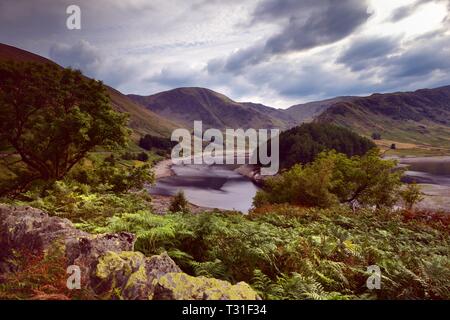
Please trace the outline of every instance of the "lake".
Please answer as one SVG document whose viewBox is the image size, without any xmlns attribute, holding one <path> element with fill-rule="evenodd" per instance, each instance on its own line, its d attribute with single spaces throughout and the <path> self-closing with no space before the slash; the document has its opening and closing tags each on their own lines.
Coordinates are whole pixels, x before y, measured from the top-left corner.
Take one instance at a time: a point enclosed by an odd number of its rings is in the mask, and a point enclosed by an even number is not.
<svg viewBox="0 0 450 320">
<path fill-rule="evenodd" d="M 399 159 L 400 164 L 407 166 L 407 171 L 406 171 L 404 180 L 407 182 L 416 181 L 417 183 L 432 184 L 450 187 L 450 157 L 420 157 L 416 158 L 409 158 Z"/>
<path fill-rule="evenodd" d="M 170 196 L 176 194 L 179 190 L 183 190 L 188 201 L 193 204 L 204 207 L 228 210 L 235 210 L 247 213 L 252 205 L 252 200 L 256 193 L 258 188 L 250 179 L 241 175 L 235 171 L 236 165 L 203 165 L 171 165 L 174 175 L 158 179 L 155 185 L 149 188 L 149 193 L 154 194 Z"/>
</svg>

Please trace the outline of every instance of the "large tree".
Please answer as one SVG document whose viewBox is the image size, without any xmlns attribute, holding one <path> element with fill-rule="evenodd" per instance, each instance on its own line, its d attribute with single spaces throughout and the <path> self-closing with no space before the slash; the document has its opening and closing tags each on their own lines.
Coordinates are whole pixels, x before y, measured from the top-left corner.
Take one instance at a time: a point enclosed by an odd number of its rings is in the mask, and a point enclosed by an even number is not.
<svg viewBox="0 0 450 320">
<path fill-rule="evenodd" d="M 0 66 L 0 140 L 2 144 L 2 157 L 16 177 L 16 184 L 9 187 L 21 187 L 38 178 L 47 181 L 60 179 L 90 151 L 99 146 L 109 147 L 125 144 L 129 133 L 126 126 L 127 116 L 114 111 L 111 106 L 109 98 L 102 83 L 85 77 L 78 71 L 62 68 L 56 65 L 50 64 L 3 62 Z M 5 160 L 9 154 L 15 161 L 9 163 Z"/>
</svg>

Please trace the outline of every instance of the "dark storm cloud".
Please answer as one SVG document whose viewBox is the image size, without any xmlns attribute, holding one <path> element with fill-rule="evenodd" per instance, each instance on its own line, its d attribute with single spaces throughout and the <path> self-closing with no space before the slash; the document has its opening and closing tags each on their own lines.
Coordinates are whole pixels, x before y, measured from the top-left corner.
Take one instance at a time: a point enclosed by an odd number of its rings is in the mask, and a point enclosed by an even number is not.
<svg viewBox="0 0 450 320">
<path fill-rule="evenodd" d="M 376 38 L 368 38 L 356 39 L 338 58 L 336 62 L 344 64 L 353 71 L 357 71 L 370 68 L 371 66 L 375 64 L 381 59 L 386 58 L 386 56 L 394 51 L 399 45 L 399 39 L 391 37 L 380 37 Z"/>
<path fill-rule="evenodd" d="M 289 16 L 289 22 L 283 28 L 281 32 L 269 38 L 265 45 L 266 49 L 272 53 L 278 53 L 287 52 L 293 50 L 302 50 L 312 48 L 316 46 L 335 42 L 345 37 L 366 21 L 369 16 L 367 12 L 368 7 L 366 1 L 356 0 L 341 0 L 337 5 L 335 1 L 330 0 L 326 1 L 291 1 L 283 2 L 272 0 L 267 0 L 261 4 L 262 7 L 256 9 L 256 14 L 261 14 L 264 19 L 272 18 L 276 19 L 280 14 L 284 17 Z M 275 11 L 265 11 L 269 9 Z"/>
<path fill-rule="evenodd" d="M 222 62 L 222 66 L 225 71 L 235 72 L 248 66 L 257 64 L 275 55 L 296 51 L 306 50 L 319 46 L 336 42 L 348 36 L 367 20 L 370 15 L 367 12 L 367 1 L 355 0 L 342 0 L 337 3 L 331 0 L 318 1 L 308 0 L 303 1 L 291 0 L 284 1 L 272 0 L 264 0 L 255 10 L 251 24 L 256 24 L 260 22 L 273 22 L 281 24 L 281 31 L 273 35 L 263 42 L 237 51 Z M 219 66 L 217 61 L 211 61 L 215 66 Z"/>
</svg>

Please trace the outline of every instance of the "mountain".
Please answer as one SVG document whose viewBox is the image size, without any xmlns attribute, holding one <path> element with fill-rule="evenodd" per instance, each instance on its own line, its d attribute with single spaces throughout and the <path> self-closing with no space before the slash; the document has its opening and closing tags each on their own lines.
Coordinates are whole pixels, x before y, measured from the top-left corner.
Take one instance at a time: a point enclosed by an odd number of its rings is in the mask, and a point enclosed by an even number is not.
<svg viewBox="0 0 450 320">
<path fill-rule="evenodd" d="M 108 86 L 105 86 L 110 97 L 112 106 L 118 111 L 127 113 L 130 115 L 129 122 L 129 126 L 133 131 L 133 138 L 136 139 L 141 135 L 150 134 L 160 136 L 169 136 L 173 130 L 180 126 L 171 121 L 161 117 L 133 101 L 125 95 L 114 89 Z M 57 64 L 50 60 L 40 56 L 21 49 L 0 43 L 0 61 L 4 61 L 31 62 Z"/>
<path fill-rule="evenodd" d="M 336 103 L 350 101 L 357 97 L 347 96 L 341 96 L 343 97 L 338 97 L 320 101 L 315 101 L 302 104 L 298 104 L 290 107 L 283 111 L 296 121 L 297 124 L 304 122 L 310 122 L 314 120 L 318 116 L 325 111 L 331 106 Z"/>
<path fill-rule="evenodd" d="M 287 114 L 280 110 L 268 107 L 260 104 L 235 102 L 224 95 L 206 88 L 186 87 L 167 91 L 148 96 L 130 95 L 128 96 L 138 103 L 144 105 L 150 110 L 164 117 L 169 118 L 189 128 L 193 128 L 193 120 L 202 120 L 204 128 L 216 128 L 220 129 L 229 128 L 279 128 L 282 130 L 289 128 L 295 125 L 295 121 Z"/>
<path fill-rule="evenodd" d="M 417 145 L 427 145 L 437 147 L 450 148 L 450 86 L 432 89 L 423 89 L 412 92 L 401 92 L 381 94 L 377 93 L 367 97 L 348 97 L 329 104 L 325 104 L 321 113 L 315 116 L 314 121 L 318 122 L 338 124 L 370 137 L 371 133 L 380 133 L 383 139 L 409 143 Z"/>
</svg>

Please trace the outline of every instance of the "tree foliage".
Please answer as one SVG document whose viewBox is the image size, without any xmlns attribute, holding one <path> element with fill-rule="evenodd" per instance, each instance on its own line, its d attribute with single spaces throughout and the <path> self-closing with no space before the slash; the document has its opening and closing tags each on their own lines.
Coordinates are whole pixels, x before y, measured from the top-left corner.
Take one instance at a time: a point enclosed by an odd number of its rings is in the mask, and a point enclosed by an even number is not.
<svg viewBox="0 0 450 320">
<path fill-rule="evenodd" d="M 140 139 L 139 144 L 140 147 L 146 150 L 156 149 L 165 150 L 169 150 L 176 144 L 170 140 L 171 139 L 150 135 L 148 134 L 146 135 Z"/>
<path fill-rule="evenodd" d="M 262 190 L 258 192 L 254 200 L 254 206 L 270 204 L 288 203 L 305 206 L 329 207 L 338 203 L 349 203 L 355 201 L 367 206 L 392 206 L 396 201 L 400 184 L 401 170 L 395 171 L 396 162 L 381 159 L 378 150 L 374 149 L 363 156 L 356 156 L 350 157 L 333 151 L 320 153 L 316 160 L 306 165 L 297 164 L 287 171 L 278 176 L 268 179 L 264 184 Z"/>
<path fill-rule="evenodd" d="M 5 62 L 0 64 L 0 139 L 14 155 L 12 162 L 19 165 L 7 164 L 17 177 L 17 186 L 23 186 L 38 178 L 46 181 L 61 179 L 90 151 L 99 146 L 110 147 L 125 144 L 128 134 L 126 115 L 115 112 L 112 108 L 104 87 L 101 82 L 85 78 L 79 71 L 64 69 L 52 64 L 22 63 Z"/>
</svg>

